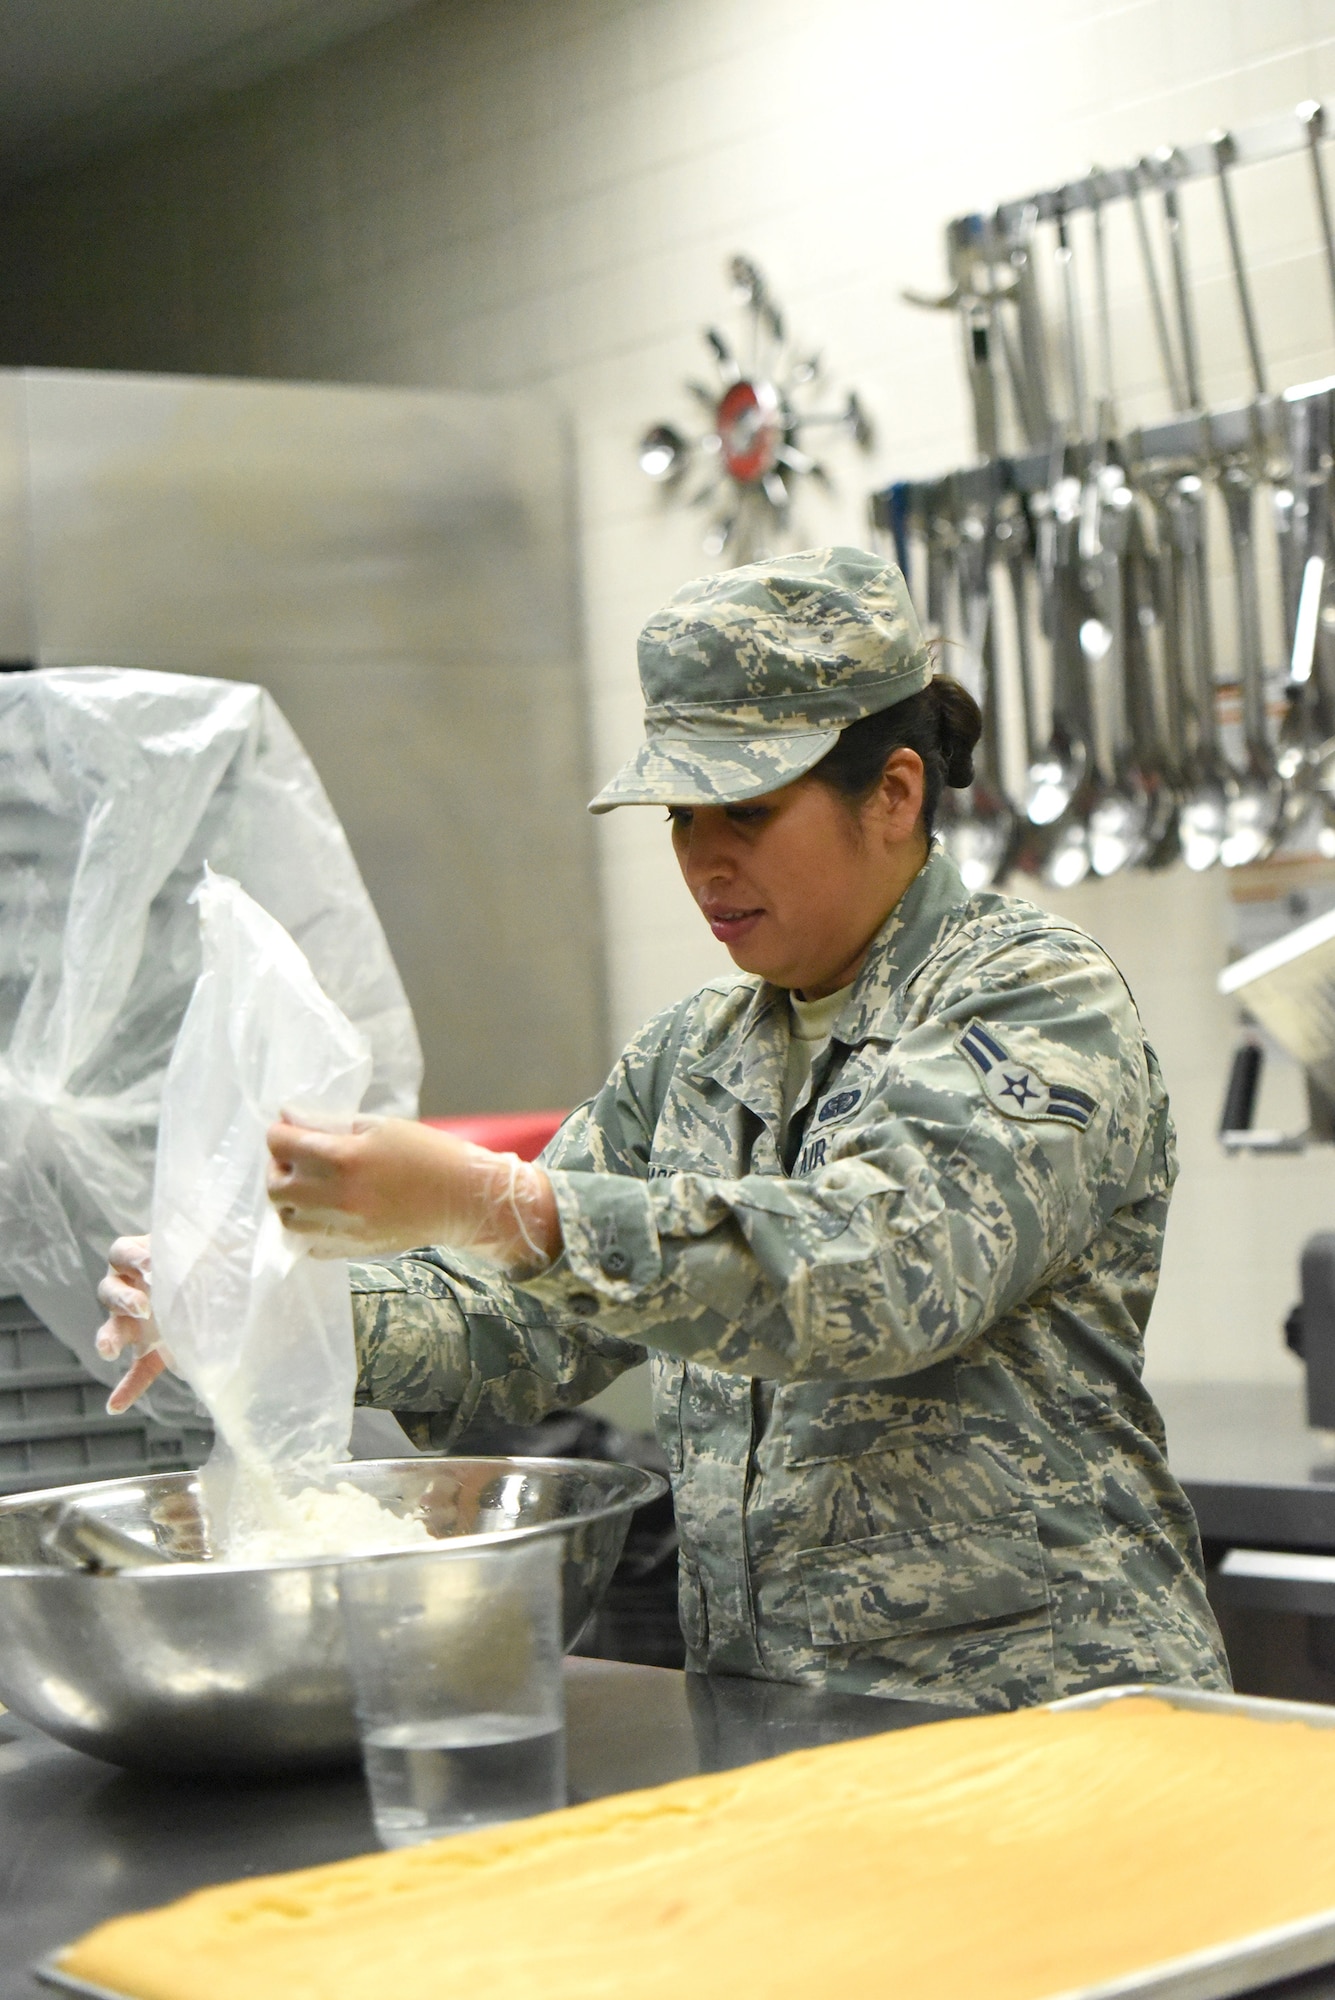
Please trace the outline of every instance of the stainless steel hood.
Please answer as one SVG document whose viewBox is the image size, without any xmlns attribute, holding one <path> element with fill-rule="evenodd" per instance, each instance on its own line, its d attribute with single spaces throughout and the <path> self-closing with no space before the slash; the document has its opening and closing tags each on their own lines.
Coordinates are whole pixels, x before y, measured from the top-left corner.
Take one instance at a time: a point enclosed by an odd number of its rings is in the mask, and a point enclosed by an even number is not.
<svg viewBox="0 0 1335 2000">
<path fill-rule="evenodd" d="M 351 840 L 416 1012 L 427 1060 L 424 1111 L 538 1107 L 574 1102 L 595 1085 L 605 1064 L 603 987 L 579 649 L 568 444 L 558 413 L 536 398 L 54 371 L 0 372 L 0 660 L 187 670 L 259 682 L 271 690 L 311 754 Z"/>
</svg>

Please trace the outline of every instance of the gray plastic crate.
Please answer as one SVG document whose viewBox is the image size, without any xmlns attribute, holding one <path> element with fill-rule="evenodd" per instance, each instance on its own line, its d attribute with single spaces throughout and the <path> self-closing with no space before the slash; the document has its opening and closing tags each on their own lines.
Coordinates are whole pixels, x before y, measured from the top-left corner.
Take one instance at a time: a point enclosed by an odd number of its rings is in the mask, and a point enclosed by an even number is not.
<svg viewBox="0 0 1335 2000">
<path fill-rule="evenodd" d="M 133 1411 L 113 1418 L 105 1413 L 107 1387 L 93 1378 L 17 1297 L 0 1298 L 0 1494 L 32 1491 L 51 1486 L 199 1466 L 212 1448 L 212 1433 L 206 1425 L 167 1428 Z"/>
</svg>

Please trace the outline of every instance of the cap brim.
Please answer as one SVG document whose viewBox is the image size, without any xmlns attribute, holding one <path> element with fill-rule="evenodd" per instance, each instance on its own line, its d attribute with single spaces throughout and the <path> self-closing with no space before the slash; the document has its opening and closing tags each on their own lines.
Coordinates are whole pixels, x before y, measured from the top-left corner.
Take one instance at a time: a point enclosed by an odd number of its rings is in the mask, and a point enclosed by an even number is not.
<svg viewBox="0 0 1335 2000">
<path fill-rule="evenodd" d="M 741 803 L 785 786 L 809 771 L 839 739 L 839 726 L 796 734 L 743 738 L 694 736 L 688 739 L 662 736 L 647 741 L 590 803 L 587 810 L 598 815 L 624 805 L 705 805 Z"/>
</svg>

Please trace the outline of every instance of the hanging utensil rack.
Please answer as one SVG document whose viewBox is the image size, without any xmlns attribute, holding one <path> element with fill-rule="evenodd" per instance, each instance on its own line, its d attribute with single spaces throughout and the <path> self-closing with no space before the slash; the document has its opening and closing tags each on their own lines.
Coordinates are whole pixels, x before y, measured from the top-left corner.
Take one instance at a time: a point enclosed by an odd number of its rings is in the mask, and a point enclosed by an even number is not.
<svg viewBox="0 0 1335 2000">
<path fill-rule="evenodd" d="M 1312 100 L 1284 117 L 1147 156 L 951 222 L 945 231 L 950 290 L 909 301 L 958 315 L 979 459 L 938 479 L 896 481 L 873 496 L 873 523 L 893 544 L 931 632 L 952 645 L 946 663 L 978 697 L 985 719 L 976 786 L 944 799 L 939 829 L 973 887 L 1003 878 L 1015 866 L 1062 886 L 1131 866 L 1246 864 L 1281 848 L 1335 854 L 1335 612 L 1326 606 L 1332 570 L 1335 377 L 1273 392 L 1234 197 L 1238 171 L 1305 151 L 1335 340 L 1335 238 L 1322 142 L 1335 131 L 1329 107 Z M 1207 408 L 1181 188 L 1214 179 L 1252 396 L 1245 402 Z M 1130 207 L 1143 296 L 1171 414 L 1156 422 L 1120 423 L 1104 218 L 1113 203 Z M 1211 514 L 1226 522 L 1234 585 L 1219 635 L 1209 548 Z M 1277 595 L 1283 655 L 1266 664 L 1263 609 Z M 1092 252 L 1095 343 L 1090 364 L 1080 262 Z M 1217 669 L 1217 635 L 1237 664 L 1230 680 Z"/>
</svg>

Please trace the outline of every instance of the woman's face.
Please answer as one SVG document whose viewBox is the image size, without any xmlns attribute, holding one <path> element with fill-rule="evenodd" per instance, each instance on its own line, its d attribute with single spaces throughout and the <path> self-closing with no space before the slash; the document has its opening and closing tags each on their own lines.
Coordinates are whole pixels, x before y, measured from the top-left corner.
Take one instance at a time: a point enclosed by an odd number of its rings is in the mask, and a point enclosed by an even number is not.
<svg viewBox="0 0 1335 2000">
<path fill-rule="evenodd" d="M 685 881 L 710 926 L 738 967 L 814 999 L 853 980 L 872 940 L 925 859 L 926 843 L 921 829 L 922 763 L 914 751 L 893 751 L 876 792 L 857 808 L 810 775 L 741 806 L 670 807 L 673 847 Z"/>
</svg>

